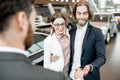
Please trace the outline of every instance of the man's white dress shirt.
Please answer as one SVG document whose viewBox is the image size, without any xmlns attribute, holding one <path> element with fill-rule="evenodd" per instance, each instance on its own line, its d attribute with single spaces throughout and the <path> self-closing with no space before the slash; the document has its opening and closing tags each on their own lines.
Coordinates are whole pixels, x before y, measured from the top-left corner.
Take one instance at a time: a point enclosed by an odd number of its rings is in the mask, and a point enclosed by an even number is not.
<svg viewBox="0 0 120 80">
<path fill-rule="evenodd" d="M 75 68 L 81 67 L 81 58 L 82 50 L 82 46 L 84 38 L 86 31 L 88 22 L 86 25 L 81 28 L 80 29 L 78 23 L 77 25 L 77 29 L 75 38 L 74 51 L 74 56 L 73 60 L 72 71 L 70 73 L 70 77 L 74 80 L 75 80 L 74 77 Z"/>
</svg>

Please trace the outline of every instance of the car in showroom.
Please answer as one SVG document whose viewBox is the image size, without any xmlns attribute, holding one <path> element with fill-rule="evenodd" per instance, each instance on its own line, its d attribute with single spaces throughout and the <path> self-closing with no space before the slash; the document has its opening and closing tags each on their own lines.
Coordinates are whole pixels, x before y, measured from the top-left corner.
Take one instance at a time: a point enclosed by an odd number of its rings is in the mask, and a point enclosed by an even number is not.
<svg viewBox="0 0 120 80">
<path fill-rule="evenodd" d="M 30 54 L 27 56 L 32 62 L 32 64 L 38 64 L 42 65 L 43 61 L 43 50 L 44 52 L 43 48 L 43 44 L 44 40 L 48 35 L 48 34 L 40 32 L 35 32 L 34 35 L 33 43 L 31 47 L 28 49 L 27 48 L 27 52 Z"/>
<path fill-rule="evenodd" d="M 94 13 L 94 17 L 93 18 L 90 22 L 92 25 L 96 27 L 101 29 L 104 36 L 104 39 L 106 44 L 109 43 L 110 39 L 115 36 L 116 36 L 116 35 L 118 31 L 118 26 L 117 28 L 118 23 L 116 19 L 115 20 L 115 16 L 111 13 L 102 12 L 98 13 Z"/>
<path fill-rule="evenodd" d="M 114 15 L 116 20 L 118 20 L 118 29 L 120 29 L 120 12 L 113 12 Z"/>
</svg>

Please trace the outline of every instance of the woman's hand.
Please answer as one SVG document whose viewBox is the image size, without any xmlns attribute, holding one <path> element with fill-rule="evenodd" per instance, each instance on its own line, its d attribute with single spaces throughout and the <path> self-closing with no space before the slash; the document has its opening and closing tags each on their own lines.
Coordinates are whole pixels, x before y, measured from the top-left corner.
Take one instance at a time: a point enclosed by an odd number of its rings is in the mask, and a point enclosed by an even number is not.
<svg viewBox="0 0 120 80">
<path fill-rule="evenodd" d="M 51 62 L 56 62 L 59 58 L 59 56 L 55 55 L 52 54 L 51 57 Z"/>
</svg>

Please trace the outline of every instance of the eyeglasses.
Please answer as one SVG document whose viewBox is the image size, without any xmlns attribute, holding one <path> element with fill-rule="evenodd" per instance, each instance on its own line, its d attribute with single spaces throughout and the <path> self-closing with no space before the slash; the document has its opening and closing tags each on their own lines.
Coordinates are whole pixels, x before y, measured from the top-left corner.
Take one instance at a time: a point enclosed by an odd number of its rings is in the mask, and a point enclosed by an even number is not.
<svg viewBox="0 0 120 80">
<path fill-rule="evenodd" d="M 63 26 L 61 27 L 65 26 L 65 23 L 59 24 L 57 23 L 52 25 L 57 26 Z"/>
</svg>

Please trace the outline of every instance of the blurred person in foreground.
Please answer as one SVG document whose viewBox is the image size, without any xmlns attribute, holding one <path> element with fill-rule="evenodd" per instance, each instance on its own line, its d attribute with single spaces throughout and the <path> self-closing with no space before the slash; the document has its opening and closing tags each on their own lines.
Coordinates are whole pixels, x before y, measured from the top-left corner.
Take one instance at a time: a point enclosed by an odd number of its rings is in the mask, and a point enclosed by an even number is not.
<svg viewBox="0 0 120 80">
<path fill-rule="evenodd" d="M 105 55 L 105 46 L 104 37 L 101 30 L 100 29 L 93 26 L 89 23 L 93 16 L 93 12 L 91 10 L 90 5 L 87 1 L 83 0 L 80 0 L 80 1 L 76 3 L 73 10 L 73 14 L 75 18 L 78 22 L 74 28 L 69 31 L 70 33 L 70 38 L 71 50 L 70 67 L 69 71 L 70 73 L 70 77 L 74 80 L 79 77 L 78 76 L 77 74 L 76 76 L 76 72 L 83 76 L 82 80 L 100 80 L 100 67 L 104 64 L 106 60 Z"/>
<path fill-rule="evenodd" d="M 35 19 L 36 13 L 33 5 L 31 0 L 0 0 L 0 37 L 0 80 L 65 80 L 65 76 L 61 73 L 60 72 L 56 72 L 49 70 L 43 68 L 43 67 L 32 65 L 30 60 L 25 56 L 29 55 L 24 51 L 29 48 L 32 43 L 33 35 L 33 33 L 35 29 Z"/>
</svg>

